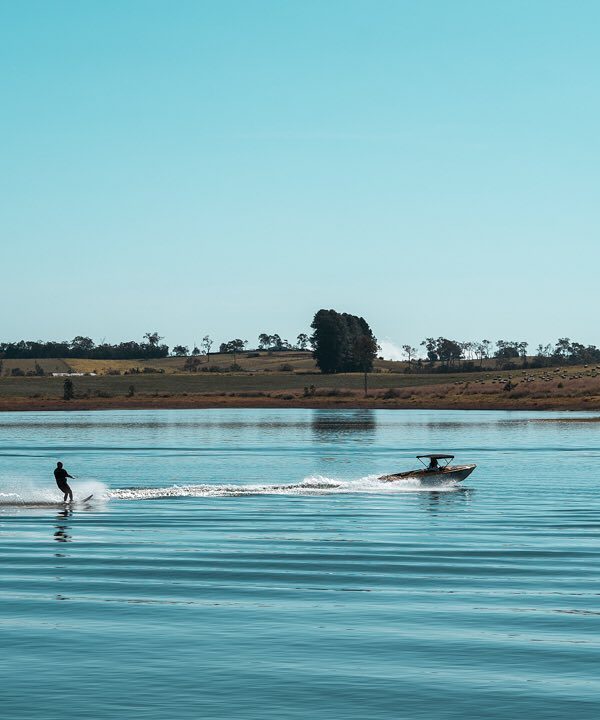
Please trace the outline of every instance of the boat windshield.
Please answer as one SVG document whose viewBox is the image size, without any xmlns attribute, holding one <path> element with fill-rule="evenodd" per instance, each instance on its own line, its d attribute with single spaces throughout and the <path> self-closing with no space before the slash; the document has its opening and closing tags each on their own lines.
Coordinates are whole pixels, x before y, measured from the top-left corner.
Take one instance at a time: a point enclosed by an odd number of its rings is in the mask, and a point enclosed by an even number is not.
<svg viewBox="0 0 600 720">
<path fill-rule="evenodd" d="M 437 454 L 429 454 L 425 455 L 420 455 L 416 456 L 419 461 L 425 466 L 429 469 L 437 469 L 442 467 L 446 467 L 454 457 L 453 455 Z"/>
</svg>

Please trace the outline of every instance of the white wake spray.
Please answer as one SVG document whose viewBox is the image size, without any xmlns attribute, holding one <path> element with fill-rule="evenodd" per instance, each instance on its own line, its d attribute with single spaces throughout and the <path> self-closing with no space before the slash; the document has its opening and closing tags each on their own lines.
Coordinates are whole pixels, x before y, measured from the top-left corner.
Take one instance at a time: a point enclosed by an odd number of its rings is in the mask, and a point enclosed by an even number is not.
<svg viewBox="0 0 600 720">
<path fill-rule="evenodd" d="M 297 496 L 343 494 L 393 494 L 401 492 L 441 492 L 456 491 L 458 484 L 449 483 L 433 487 L 422 484 L 418 478 L 406 478 L 392 482 L 384 482 L 373 475 L 354 480 L 339 480 L 321 476 L 309 477 L 298 483 L 288 484 L 213 485 L 209 484 L 175 485 L 159 488 L 132 488 L 112 489 L 108 491 L 108 497 L 123 500 L 145 500 L 171 498 L 200 497 L 227 497 L 253 495 L 286 495 Z"/>
<path fill-rule="evenodd" d="M 284 484 L 198 484 L 174 485 L 166 487 L 138 487 L 109 489 L 104 483 L 94 480 L 72 481 L 75 502 L 93 494 L 96 505 L 110 500 L 147 500 L 177 498 L 230 497 L 264 495 L 299 496 L 347 494 L 391 494 L 411 492 L 449 492 L 457 490 L 459 485 L 451 482 L 434 486 L 423 484 L 419 478 L 405 478 L 392 482 L 384 482 L 374 475 L 352 480 L 335 479 L 322 476 L 308 477 L 298 483 Z M 62 494 L 53 483 L 41 483 L 31 479 L 4 479 L 0 480 L 0 506 L 53 506 L 62 504 Z"/>
<path fill-rule="evenodd" d="M 62 503 L 63 495 L 53 482 L 44 483 L 28 478 L 11 479 L 3 477 L 0 481 L 0 506 L 19 506 L 56 505 Z M 93 480 L 76 480 L 70 481 L 75 502 L 93 494 L 96 501 L 106 500 L 110 494 L 105 483 Z"/>
</svg>

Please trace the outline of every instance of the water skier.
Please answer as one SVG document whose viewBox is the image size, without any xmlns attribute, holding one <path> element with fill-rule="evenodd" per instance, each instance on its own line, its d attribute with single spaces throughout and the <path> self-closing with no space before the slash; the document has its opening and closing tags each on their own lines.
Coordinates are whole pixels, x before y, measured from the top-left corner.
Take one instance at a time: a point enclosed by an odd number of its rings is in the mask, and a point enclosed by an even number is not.
<svg viewBox="0 0 600 720">
<path fill-rule="evenodd" d="M 57 466 L 53 473 L 58 487 L 64 494 L 64 502 L 66 503 L 68 498 L 71 503 L 73 502 L 73 496 L 71 488 L 67 482 L 67 478 L 76 479 L 68 473 L 63 467 L 63 462 L 57 462 Z"/>
</svg>

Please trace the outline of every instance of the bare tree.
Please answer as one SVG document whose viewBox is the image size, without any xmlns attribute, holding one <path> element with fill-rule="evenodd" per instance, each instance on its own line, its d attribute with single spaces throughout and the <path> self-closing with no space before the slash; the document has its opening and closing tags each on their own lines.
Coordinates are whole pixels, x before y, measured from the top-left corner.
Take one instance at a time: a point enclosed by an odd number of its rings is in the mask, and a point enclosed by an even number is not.
<svg viewBox="0 0 600 720">
<path fill-rule="evenodd" d="M 482 366 L 483 359 L 486 355 L 486 346 L 482 342 L 478 342 L 474 344 L 475 357 L 479 360 L 480 369 Z"/>
<path fill-rule="evenodd" d="M 471 341 L 464 341 L 466 342 L 459 343 L 463 351 L 466 360 L 473 360 L 473 352 L 475 348 L 475 344 Z"/>
<path fill-rule="evenodd" d="M 484 356 L 487 360 L 490 356 L 493 345 L 491 341 L 487 339 L 483 339 L 481 343 L 483 347 Z"/>
<path fill-rule="evenodd" d="M 202 340 L 201 345 L 202 349 L 207 357 L 207 362 L 209 365 L 210 359 L 210 352 L 213 344 L 213 340 L 211 339 L 209 335 L 205 335 Z"/>
<path fill-rule="evenodd" d="M 539 357 L 544 358 L 549 358 L 552 354 L 552 345 L 550 344 L 543 345 L 539 344 L 537 348 L 537 353 Z"/>
<path fill-rule="evenodd" d="M 417 349 L 413 347 L 408 344 L 402 346 L 402 349 L 408 360 L 409 368 L 410 369 L 413 358 L 416 357 Z"/>
</svg>

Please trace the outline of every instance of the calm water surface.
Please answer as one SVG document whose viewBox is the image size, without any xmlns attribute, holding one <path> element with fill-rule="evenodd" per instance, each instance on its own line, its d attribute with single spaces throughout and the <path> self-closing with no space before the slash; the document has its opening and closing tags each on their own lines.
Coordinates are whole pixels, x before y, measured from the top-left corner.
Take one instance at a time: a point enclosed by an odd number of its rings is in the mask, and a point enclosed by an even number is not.
<svg viewBox="0 0 600 720">
<path fill-rule="evenodd" d="M 600 424 L 539 421 L 560 414 L 407 411 L 214 410 L 210 411 L 127 411 L 75 413 L 5 413 L 0 416 L 0 632 L 3 656 L 0 701 L 3 716 L 11 719 L 80 717 L 160 720 L 198 718 L 282 719 L 511 718 L 600 718 L 600 489 Z M 414 467 L 413 455 L 430 450 L 455 452 L 458 462 L 476 462 L 479 467 L 462 487 L 433 491 L 414 482 L 382 487 L 376 475 Z M 59 499 L 51 474 L 58 458 L 78 480 L 72 483 L 77 496 L 94 492 L 99 502 L 67 511 L 50 504 Z"/>
</svg>

